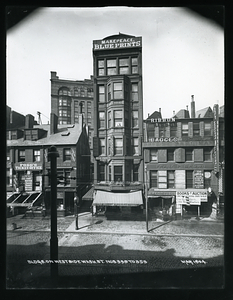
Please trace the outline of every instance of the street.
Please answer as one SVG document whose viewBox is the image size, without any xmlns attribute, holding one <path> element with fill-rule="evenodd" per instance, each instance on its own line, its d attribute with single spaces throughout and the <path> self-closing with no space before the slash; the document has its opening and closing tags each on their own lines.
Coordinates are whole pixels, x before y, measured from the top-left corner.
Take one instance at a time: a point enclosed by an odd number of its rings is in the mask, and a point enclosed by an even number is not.
<svg viewBox="0 0 233 300">
<path fill-rule="evenodd" d="M 162 288 L 177 287 L 208 287 L 221 288 L 223 284 L 223 236 L 173 236 L 149 234 L 131 234 L 87 232 L 65 232 L 58 232 L 59 247 L 58 262 L 59 286 L 63 287 L 86 288 L 100 288 L 129 287 L 133 288 L 140 287 Z M 29 288 L 34 287 L 41 288 L 49 286 L 50 268 L 50 253 L 50 231 L 33 231 L 13 230 L 7 232 L 7 288 Z"/>
</svg>

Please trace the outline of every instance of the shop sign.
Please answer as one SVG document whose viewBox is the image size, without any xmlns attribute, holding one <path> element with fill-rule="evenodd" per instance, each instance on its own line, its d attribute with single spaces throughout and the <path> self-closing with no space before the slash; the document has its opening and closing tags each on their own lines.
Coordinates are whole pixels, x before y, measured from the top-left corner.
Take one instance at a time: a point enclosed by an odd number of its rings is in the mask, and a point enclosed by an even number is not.
<svg viewBox="0 0 233 300">
<path fill-rule="evenodd" d="M 177 204 L 190 205 L 201 205 L 201 202 L 207 202 L 207 190 L 199 191 L 189 191 L 185 190 L 187 191 L 177 191 L 176 194 L 176 202 Z"/>
<path fill-rule="evenodd" d="M 197 188 L 201 189 L 204 188 L 204 174 L 202 173 L 205 173 L 201 170 L 194 170 L 194 187 Z"/>
<path fill-rule="evenodd" d="M 94 40 L 93 43 L 93 50 L 103 50 L 112 49 L 127 48 L 142 47 L 142 39 L 141 37 L 137 37 L 135 38 L 128 38 L 114 39 L 98 40 Z"/>
<path fill-rule="evenodd" d="M 15 170 L 42 170 L 42 164 L 34 163 L 15 163 Z"/>
</svg>

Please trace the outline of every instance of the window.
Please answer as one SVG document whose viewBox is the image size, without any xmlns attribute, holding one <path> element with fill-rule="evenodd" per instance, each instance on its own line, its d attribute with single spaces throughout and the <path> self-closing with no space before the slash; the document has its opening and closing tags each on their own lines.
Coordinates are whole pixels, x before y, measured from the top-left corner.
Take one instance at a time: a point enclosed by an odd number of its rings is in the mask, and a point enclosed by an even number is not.
<svg viewBox="0 0 233 300">
<path fill-rule="evenodd" d="M 191 170 L 186 170 L 186 188 L 193 188 L 193 171 Z"/>
<path fill-rule="evenodd" d="M 112 126 L 112 112 L 110 111 L 108 111 L 108 128 L 111 128 Z"/>
<path fill-rule="evenodd" d="M 121 138 L 115 138 L 114 143 L 114 154 L 117 155 L 122 155 L 123 153 L 123 139 Z"/>
<path fill-rule="evenodd" d="M 107 75 L 115 75 L 117 74 L 116 65 L 116 59 L 108 59 L 107 62 Z"/>
<path fill-rule="evenodd" d="M 119 74 L 129 74 L 129 59 L 127 58 L 121 58 L 123 59 L 119 59 Z"/>
<path fill-rule="evenodd" d="M 174 149 L 172 148 L 168 148 L 167 151 L 167 161 L 174 161 Z"/>
<path fill-rule="evenodd" d="M 132 144 L 133 150 L 132 148 L 133 152 L 133 155 L 139 155 L 138 142 L 138 138 L 133 138 L 133 146 Z"/>
<path fill-rule="evenodd" d="M 99 92 L 99 102 L 105 102 L 105 89 L 104 85 L 99 85 L 98 89 L 99 88 L 98 94 Z"/>
<path fill-rule="evenodd" d="M 134 127 L 138 127 L 138 111 L 133 111 L 132 114 L 132 126 Z"/>
<path fill-rule="evenodd" d="M 110 101 L 112 97 L 111 96 L 111 84 L 108 84 L 108 101 Z"/>
<path fill-rule="evenodd" d="M 112 180 L 112 169 L 110 164 L 109 169 L 109 182 L 113 181 Z"/>
<path fill-rule="evenodd" d="M 18 161 L 21 162 L 25 161 L 25 150 L 19 150 L 18 157 Z"/>
<path fill-rule="evenodd" d="M 114 82 L 113 85 L 113 93 L 114 99 L 122 99 L 123 97 L 123 86 L 122 82 Z"/>
<path fill-rule="evenodd" d="M 182 123 L 182 136 L 188 136 L 188 123 Z"/>
<path fill-rule="evenodd" d="M 150 161 L 152 161 L 157 162 L 158 160 L 158 150 L 156 149 L 151 149 L 150 152 Z"/>
<path fill-rule="evenodd" d="M 93 89 L 92 88 L 88 88 L 87 91 L 87 97 L 93 97 Z"/>
<path fill-rule="evenodd" d="M 105 165 L 102 163 L 100 163 L 99 168 L 99 177 L 100 181 L 105 181 Z"/>
<path fill-rule="evenodd" d="M 123 179 L 122 168 L 123 170 L 122 166 L 114 166 L 114 180 L 115 182 L 120 181 L 124 180 Z"/>
<path fill-rule="evenodd" d="M 208 148 L 204 148 L 204 161 L 212 161 L 212 148 L 206 147 Z"/>
<path fill-rule="evenodd" d="M 132 100 L 134 101 L 138 101 L 138 84 L 136 83 L 132 83 Z"/>
<path fill-rule="evenodd" d="M 40 161 L 40 150 L 34 150 L 34 154 L 33 152 L 34 157 L 34 161 Z"/>
<path fill-rule="evenodd" d="M 193 125 L 193 136 L 199 136 L 200 135 L 200 131 L 199 122 L 198 123 L 194 122 Z"/>
<path fill-rule="evenodd" d="M 103 76 L 104 74 L 104 60 L 99 60 L 98 63 L 98 76 Z"/>
<path fill-rule="evenodd" d="M 138 172 L 139 168 L 139 165 L 138 164 L 134 164 L 133 167 L 133 181 L 138 181 L 138 176 L 139 170 Z"/>
<path fill-rule="evenodd" d="M 167 188 L 175 188 L 175 171 L 169 171 L 171 170 L 167 171 Z"/>
<path fill-rule="evenodd" d="M 138 61 L 137 57 L 132 57 L 131 60 L 132 70 L 132 74 L 134 74 L 138 73 Z"/>
<path fill-rule="evenodd" d="M 147 126 L 148 140 L 149 141 L 153 141 L 155 137 L 155 128 L 154 124 L 148 124 Z"/>
<path fill-rule="evenodd" d="M 105 138 L 100 138 L 100 155 L 105 155 Z"/>
<path fill-rule="evenodd" d="M 204 171 L 204 188 L 209 189 L 207 188 L 211 187 L 211 171 Z"/>
<path fill-rule="evenodd" d="M 159 129 L 159 137 L 164 137 L 165 135 L 165 127 L 160 126 Z"/>
<path fill-rule="evenodd" d="M 176 123 L 170 123 L 170 137 L 176 137 L 177 135 L 177 128 Z"/>
<path fill-rule="evenodd" d="M 104 128 L 105 126 L 105 113 L 103 112 L 99 112 L 99 128 Z"/>
<path fill-rule="evenodd" d="M 157 171 L 150 171 L 150 187 L 153 188 L 151 187 L 157 188 L 158 186 L 158 176 Z"/>
<path fill-rule="evenodd" d="M 69 148 L 65 148 L 63 151 L 63 160 L 66 161 L 71 161 L 71 149 Z"/>
<path fill-rule="evenodd" d="M 123 125 L 123 112 L 120 110 L 115 110 L 114 113 L 114 127 L 122 127 Z"/>
<path fill-rule="evenodd" d="M 65 185 L 70 185 L 71 181 L 70 180 L 70 171 L 65 171 Z"/>
<path fill-rule="evenodd" d="M 210 136 L 211 134 L 211 122 L 205 122 L 204 125 L 204 135 L 206 136 Z"/>
<path fill-rule="evenodd" d="M 189 149 L 185 149 L 185 161 L 193 161 L 194 159 L 193 158 L 193 154 L 194 152 L 192 148 L 187 148 Z"/>
</svg>

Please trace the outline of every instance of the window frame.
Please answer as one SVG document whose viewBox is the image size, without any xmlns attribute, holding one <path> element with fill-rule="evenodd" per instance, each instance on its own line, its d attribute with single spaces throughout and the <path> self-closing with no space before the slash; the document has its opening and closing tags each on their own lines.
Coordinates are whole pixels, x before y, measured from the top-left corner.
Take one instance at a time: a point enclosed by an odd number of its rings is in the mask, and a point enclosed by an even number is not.
<svg viewBox="0 0 233 300">
<path fill-rule="evenodd" d="M 63 161 L 71 161 L 71 153 L 71 148 L 66 147 L 68 148 L 63 148 Z M 66 151 L 69 151 L 70 153 L 68 154 L 67 155 Z"/>
</svg>

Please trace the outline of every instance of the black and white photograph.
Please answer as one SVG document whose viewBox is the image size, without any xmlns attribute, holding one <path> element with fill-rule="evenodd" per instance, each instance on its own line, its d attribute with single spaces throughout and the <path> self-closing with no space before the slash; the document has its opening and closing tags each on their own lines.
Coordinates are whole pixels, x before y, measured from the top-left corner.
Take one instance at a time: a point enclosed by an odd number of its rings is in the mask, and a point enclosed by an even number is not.
<svg viewBox="0 0 233 300">
<path fill-rule="evenodd" d="M 179 289 L 223 290 L 225 286 L 225 230 L 225 81 L 224 6 L 219 5 L 181 7 L 140 7 L 118 6 L 88 7 L 32 7 L 6 6 L 6 176 L 6 290 L 49 289 Z"/>
</svg>

